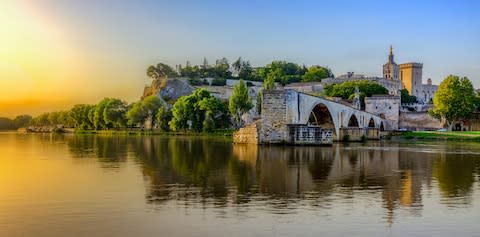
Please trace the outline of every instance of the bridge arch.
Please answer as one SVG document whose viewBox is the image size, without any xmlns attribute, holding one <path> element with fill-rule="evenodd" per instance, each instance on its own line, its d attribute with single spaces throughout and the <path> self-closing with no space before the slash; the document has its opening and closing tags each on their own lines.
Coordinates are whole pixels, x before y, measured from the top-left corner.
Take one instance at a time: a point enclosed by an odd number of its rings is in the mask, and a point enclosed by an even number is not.
<svg viewBox="0 0 480 237">
<path fill-rule="evenodd" d="M 359 127 L 359 123 L 357 117 L 356 118 L 355 114 L 352 114 L 350 117 L 348 124 L 348 127 Z"/>
<path fill-rule="evenodd" d="M 370 118 L 368 125 L 368 128 L 375 128 L 375 122 L 373 118 Z"/>
<path fill-rule="evenodd" d="M 317 103 L 311 110 L 310 115 L 308 119 L 308 124 L 320 126 L 321 128 L 332 129 L 334 133 L 334 138 L 336 135 L 336 126 L 335 121 L 329 108 L 323 103 Z"/>
</svg>

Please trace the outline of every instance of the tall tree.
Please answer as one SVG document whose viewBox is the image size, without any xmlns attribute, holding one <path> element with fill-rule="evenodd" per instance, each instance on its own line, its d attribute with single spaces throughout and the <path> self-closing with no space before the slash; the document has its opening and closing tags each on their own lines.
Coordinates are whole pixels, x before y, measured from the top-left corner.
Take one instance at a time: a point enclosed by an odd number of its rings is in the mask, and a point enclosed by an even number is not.
<svg viewBox="0 0 480 237">
<path fill-rule="evenodd" d="M 432 116 L 443 119 L 447 123 L 449 131 L 451 130 L 454 122 L 458 120 L 470 117 L 475 108 L 475 94 L 473 86 L 470 80 L 466 77 L 461 78 L 458 76 L 450 75 L 442 81 L 433 99 L 434 108 L 429 112 Z"/>
<path fill-rule="evenodd" d="M 137 125 L 143 126 L 148 116 L 148 112 L 145 109 L 141 101 L 137 101 L 139 102 L 135 102 L 127 112 L 126 117 L 128 121 L 128 125 L 129 124 L 133 126 L 139 126 Z"/>
<path fill-rule="evenodd" d="M 74 105 L 69 114 L 73 121 L 74 125 L 75 128 L 82 129 L 91 129 L 95 126 L 91 122 L 89 118 L 89 112 L 96 106 L 85 104 L 76 104 L 78 105 Z"/>
<path fill-rule="evenodd" d="M 266 89 L 275 89 L 275 78 L 272 76 L 267 76 L 269 77 L 265 78 L 263 88 Z"/>
<path fill-rule="evenodd" d="M 159 78 L 167 76 L 168 77 L 174 77 L 178 76 L 178 75 L 174 69 L 168 65 L 161 63 L 159 63 L 155 66 L 151 65 L 148 67 L 146 72 L 149 77 L 153 79 L 159 79 Z"/>
<path fill-rule="evenodd" d="M 125 126 L 127 122 L 126 115 L 127 110 L 127 106 L 126 102 L 122 101 L 119 99 L 111 98 L 105 106 L 105 108 L 103 112 L 103 118 L 106 124 L 112 124 L 113 127 L 118 128 L 123 127 Z"/>
<path fill-rule="evenodd" d="M 104 98 L 103 100 L 98 103 L 95 107 L 93 114 L 93 123 L 95 130 L 97 130 L 111 127 L 110 124 L 105 122 L 104 116 L 104 112 L 106 105 L 110 102 L 110 98 Z"/>
<path fill-rule="evenodd" d="M 245 113 L 247 112 L 253 107 L 252 100 L 248 93 L 248 89 L 244 81 L 240 79 L 239 83 L 234 86 L 232 94 L 229 99 L 229 110 L 236 123 L 237 127 L 242 125 L 241 124 L 241 116 Z"/>
</svg>

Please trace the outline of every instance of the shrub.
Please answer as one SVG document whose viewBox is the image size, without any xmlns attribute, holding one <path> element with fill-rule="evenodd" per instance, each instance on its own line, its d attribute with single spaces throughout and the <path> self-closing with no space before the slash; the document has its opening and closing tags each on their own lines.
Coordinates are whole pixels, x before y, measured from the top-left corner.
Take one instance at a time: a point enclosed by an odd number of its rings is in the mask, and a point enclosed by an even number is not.
<svg viewBox="0 0 480 237">
<path fill-rule="evenodd" d="M 214 78 L 212 81 L 211 85 L 214 86 L 225 86 L 226 84 L 226 79 L 222 78 Z"/>
<path fill-rule="evenodd" d="M 190 85 L 195 86 L 201 86 L 203 84 L 202 80 L 201 80 L 197 78 L 191 78 L 189 79 L 188 80 Z"/>
</svg>

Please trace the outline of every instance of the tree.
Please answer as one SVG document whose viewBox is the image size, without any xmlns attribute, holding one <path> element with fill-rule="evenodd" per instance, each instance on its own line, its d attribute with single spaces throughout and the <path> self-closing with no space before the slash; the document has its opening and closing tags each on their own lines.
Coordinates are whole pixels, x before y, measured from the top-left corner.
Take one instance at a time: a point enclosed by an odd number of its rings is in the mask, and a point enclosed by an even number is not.
<svg viewBox="0 0 480 237">
<path fill-rule="evenodd" d="M 264 81 L 264 83 L 263 88 L 266 89 L 274 89 L 275 87 L 275 78 L 272 76 L 267 77 Z"/>
<path fill-rule="evenodd" d="M 213 96 L 205 89 L 198 89 L 191 94 L 191 95 L 180 97 L 173 106 L 172 111 L 173 118 L 169 123 L 171 129 L 175 131 L 184 129 L 191 129 L 197 131 L 208 131 L 214 128 L 220 128 L 228 126 L 228 110 L 225 104 Z"/>
<path fill-rule="evenodd" d="M 406 104 L 415 103 L 417 102 L 417 100 L 416 96 L 413 96 L 409 95 L 409 93 L 407 89 L 403 89 L 399 92 L 401 92 L 401 103 L 403 104 L 408 103 Z"/>
<path fill-rule="evenodd" d="M 174 77 L 178 76 L 178 75 L 175 70 L 171 67 L 167 65 L 162 63 L 159 63 L 155 66 L 152 65 L 148 67 L 146 72 L 149 77 L 153 79 L 159 79 L 159 78 L 167 76 L 168 77 Z"/>
<path fill-rule="evenodd" d="M 339 84 L 334 84 L 328 85 L 324 87 L 324 91 L 327 96 L 336 97 L 340 97 L 346 100 L 351 100 L 354 96 L 356 87 L 360 92 L 360 96 L 361 108 L 365 107 L 364 99 L 375 94 L 388 94 L 388 89 L 379 84 L 375 83 L 371 83 L 365 80 L 363 81 L 356 81 L 346 82 Z"/>
<path fill-rule="evenodd" d="M 253 107 L 252 100 L 248 93 L 248 89 L 244 81 L 240 79 L 239 83 L 234 86 L 232 94 L 229 99 L 229 110 L 235 121 L 237 126 L 241 126 L 241 116 L 245 113 L 247 112 Z"/>
<path fill-rule="evenodd" d="M 135 126 L 139 125 L 140 124 L 142 126 L 147 118 L 148 114 L 144 107 L 143 106 L 141 101 L 137 102 L 135 102 L 127 112 L 126 116 L 128 123 L 129 124 Z"/>
<path fill-rule="evenodd" d="M 169 126 L 168 122 L 172 119 L 172 112 L 165 106 L 161 106 L 158 110 L 156 114 L 156 123 L 158 127 L 159 128 L 163 131 L 167 131 L 169 130 Z"/>
<path fill-rule="evenodd" d="M 110 102 L 110 98 L 105 98 L 99 102 L 95 107 L 93 114 L 93 123 L 95 130 L 97 130 L 105 128 L 110 128 L 107 126 L 112 125 L 107 123 L 106 124 L 104 117 L 104 112 L 106 105 Z"/>
<path fill-rule="evenodd" d="M 134 103 L 128 111 L 126 115 L 127 120 L 130 125 L 142 125 L 148 120 L 150 120 L 152 124 L 152 130 L 157 120 L 157 113 L 159 110 L 159 108 L 163 106 L 163 102 L 155 95 L 152 95 L 145 98 L 141 101 Z"/>
<path fill-rule="evenodd" d="M 227 59 L 225 58 L 221 58 L 223 59 L 217 59 L 214 71 L 215 71 L 215 76 L 218 77 L 227 78 L 231 77 L 231 73 L 229 70 L 230 66 Z"/>
<path fill-rule="evenodd" d="M 449 130 L 451 130 L 454 122 L 458 120 L 470 117 L 475 108 L 475 94 L 473 86 L 470 80 L 466 77 L 461 78 L 458 76 L 450 75 L 443 80 L 434 96 L 433 100 L 434 108 L 429 111 L 433 117 L 440 118 L 446 122 Z"/>
<path fill-rule="evenodd" d="M 29 124 L 32 120 L 32 116 L 28 115 L 18 115 L 20 116 L 16 116 L 13 120 L 14 126 L 17 128 L 25 127 L 29 125 Z"/>
<path fill-rule="evenodd" d="M 118 128 L 126 126 L 127 120 L 126 118 L 127 106 L 126 102 L 122 101 L 118 99 L 113 98 L 109 100 L 105 106 L 103 113 L 103 118 L 105 122 L 105 124 L 111 124 L 113 127 Z"/>
<path fill-rule="evenodd" d="M 70 118 L 73 120 L 74 126 L 75 128 L 82 129 L 93 129 L 94 125 L 93 124 L 90 120 L 89 118 L 89 114 L 90 110 L 95 107 L 94 105 L 82 104 L 76 104 L 78 105 L 74 105 L 69 114 Z"/>
<path fill-rule="evenodd" d="M 48 115 L 47 119 L 48 119 L 50 125 L 55 125 L 60 124 L 59 119 L 59 112 L 49 112 Z"/>
<path fill-rule="evenodd" d="M 256 105 L 257 113 L 260 115 L 262 111 L 262 106 L 263 94 L 261 89 L 257 94 L 256 101 Z"/>
<path fill-rule="evenodd" d="M 320 81 L 325 78 L 332 77 L 334 77 L 333 76 L 332 72 L 328 68 L 316 65 L 315 66 L 311 66 L 305 74 L 302 80 L 302 81 L 307 82 Z"/>
<path fill-rule="evenodd" d="M 0 117 L 0 130 L 12 130 L 16 129 L 14 122 L 12 119 L 4 117 Z"/>
<path fill-rule="evenodd" d="M 233 69 L 237 72 L 239 78 L 242 79 L 249 80 L 253 79 L 254 75 L 253 74 L 253 69 L 249 61 L 243 61 L 241 57 L 239 57 L 232 65 Z"/>
</svg>

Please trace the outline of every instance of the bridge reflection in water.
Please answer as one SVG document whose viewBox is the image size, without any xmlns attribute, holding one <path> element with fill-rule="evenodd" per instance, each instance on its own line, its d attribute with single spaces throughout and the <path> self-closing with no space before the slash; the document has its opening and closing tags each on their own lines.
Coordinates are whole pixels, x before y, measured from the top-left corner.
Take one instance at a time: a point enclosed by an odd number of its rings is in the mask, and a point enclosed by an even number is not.
<svg viewBox="0 0 480 237">
<path fill-rule="evenodd" d="M 211 206 L 220 208 L 232 205 L 260 205 L 273 212 L 293 212 L 298 205 L 327 208 L 340 202 L 356 202 L 366 200 L 384 207 L 386 222 L 393 223 L 395 209 L 405 207 L 414 215 L 421 213 L 423 208 L 422 197 L 426 187 L 437 187 L 445 202 L 451 205 L 468 205 L 471 201 L 472 189 L 480 170 L 480 158 L 474 154 L 464 153 L 460 155 L 451 152 L 468 149 L 462 145 L 457 146 L 448 144 L 410 149 L 411 145 L 398 143 L 370 142 L 366 145 L 362 144 L 334 144 L 328 147 L 263 146 L 239 144 L 233 146 L 230 140 L 226 139 L 174 137 L 112 137 L 87 136 L 69 138 L 70 151 L 78 158 L 89 156 L 98 158 L 106 169 L 116 169 L 132 158 L 140 167 L 146 184 L 146 201 L 151 204 L 160 205 L 172 201 L 181 202 L 183 207 L 196 206 Z M 426 151 L 418 153 L 422 148 Z"/>
</svg>

